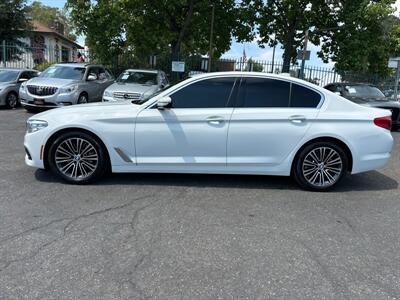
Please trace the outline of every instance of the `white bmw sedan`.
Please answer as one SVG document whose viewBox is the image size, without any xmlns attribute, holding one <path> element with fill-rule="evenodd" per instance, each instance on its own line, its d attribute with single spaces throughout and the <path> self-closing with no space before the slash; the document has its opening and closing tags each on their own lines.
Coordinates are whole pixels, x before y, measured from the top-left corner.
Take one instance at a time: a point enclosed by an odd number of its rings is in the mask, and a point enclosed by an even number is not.
<svg viewBox="0 0 400 300">
<path fill-rule="evenodd" d="M 34 115 L 27 122 L 27 132 L 25 137 L 26 163 L 32 167 L 49 169 L 55 174 L 70 183 L 89 183 L 100 178 L 109 170 L 117 172 L 206 173 L 233 174 L 258 174 L 288 176 L 292 175 L 301 187 L 312 190 L 324 191 L 333 187 L 348 173 L 354 174 L 383 167 L 389 160 L 393 144 L 393 139 L 390 132 L 391 124 L 390 111 L 360 106 L 324 89 L 301 80 L 263 73 L 225 72 L 200 75 L 173 86 L 148 99 L 119 103 L 98 103 L 62 108 Z"/>
</svg>

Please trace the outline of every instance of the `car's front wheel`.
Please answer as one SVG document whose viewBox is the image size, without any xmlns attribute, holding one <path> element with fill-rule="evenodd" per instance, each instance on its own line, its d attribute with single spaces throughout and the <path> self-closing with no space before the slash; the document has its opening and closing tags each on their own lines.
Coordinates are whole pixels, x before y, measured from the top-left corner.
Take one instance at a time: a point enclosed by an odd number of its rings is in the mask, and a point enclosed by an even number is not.
<svg viewBox="0 0 400 300">
<path fill-rule="evenodd" d="M 86 93 L 82 93 L 82 95 L 81 93 L 78 99 L 77 104 L 87 104 L 88 102 L 88 97 Z"/>
<path fill-rule="evenodd" d="M 48 152 L 49 166 L 52 172 L 53 172 L 63 179 L 70 183 L 79 184 L 84 184 L 92 182 L 102 177 L 107 170 L 108 157 L 105 149 L 98 139 L 84 132 L 77 131 L 61 134 L 52 144 Z"/>
<path fill-rule="evenodd" d="M 346 173 L 348 168 L 348 159 L 344 150 L 338 144 L 331 142 L 316 142 L 303 148 L 297 156 L 293 168 L 294 177 L 298 184 L 305 189 L 317 191 L 327 191 L 334 187 L 343 177 Z"/>
<path fill-rule="evenodd" d="M 18 105 L 18 96 L 15 92 L 11 92 L 7 94 L 6 99 L 6 104 L 7 108 L 11 108 L 12 109 L 17 107 Z"/>
</svg>

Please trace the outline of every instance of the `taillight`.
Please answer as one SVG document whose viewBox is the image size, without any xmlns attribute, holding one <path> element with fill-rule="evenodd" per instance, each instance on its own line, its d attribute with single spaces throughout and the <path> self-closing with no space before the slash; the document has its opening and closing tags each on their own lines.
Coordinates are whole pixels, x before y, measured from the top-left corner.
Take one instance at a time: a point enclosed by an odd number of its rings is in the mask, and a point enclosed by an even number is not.
<svg viewBox="0 0 400 300">
<path fill-rule="evenodd" d="M 384 117 L 379 117 L 374 119 L 374 123 L 375 125 L 383 128 L 389 130 L 391 130 L 392 125 L 392 121 L 390 116 L 386 116 Z"/>
</svg>

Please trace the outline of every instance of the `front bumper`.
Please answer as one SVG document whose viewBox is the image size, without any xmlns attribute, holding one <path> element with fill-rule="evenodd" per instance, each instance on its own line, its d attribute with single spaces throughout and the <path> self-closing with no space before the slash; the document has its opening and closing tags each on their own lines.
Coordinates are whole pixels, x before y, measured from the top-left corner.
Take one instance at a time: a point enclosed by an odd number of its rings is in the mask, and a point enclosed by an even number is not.
<svg viewBox="0 0 400 300">
<path fill-rule="evenodd" d="M 25 90 L 20 89 L 20 95 L 21 105 L 29 109 L 45 110 L 53 108 L 61 107 L 76 104 L 79 96 L 79 94 L 77 91 L 69 94 L 61 94 L 58 92 L 53 95 L 49 96 L 36 96 L 31 94 Z M 39 105 L 34 103 L 34 99 L 42 99 L 45 103 Z"/>
<path fill-rule="evenodd" d="M 48 134 L 46 128 L 33 133 L 27 133 L 24 138 L 25 156 L 25 162 L 28 166 L 37 168 L 44 169 L 45 167 L 43 159 L 45 142 Z"/>
</svg>

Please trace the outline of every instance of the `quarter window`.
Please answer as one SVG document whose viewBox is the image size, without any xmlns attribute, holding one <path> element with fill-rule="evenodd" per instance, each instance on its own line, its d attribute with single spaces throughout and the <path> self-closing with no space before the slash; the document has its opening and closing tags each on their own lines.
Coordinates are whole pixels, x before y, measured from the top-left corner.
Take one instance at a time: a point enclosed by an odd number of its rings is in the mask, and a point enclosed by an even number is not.
<svg viewBox="0 0 400 300">
<path fill-rule="evenodd" d="M 170 96 L 172 100 L 172 108 L 216 108 L 229 106 L 228 103 L 235 80 L 235 78 L 216 78 L 199 81 L 183 88 Z"/>
<path fill-rule="evenodd" d="M 320 102 L 321 100 L 321 95 L 318 93 L 308 88 L 292 83 L 291 96 L 290 107 L 305 108 L 316 108 Z"/>
<path fill-rule="evenodd" d="M 239 96 L 240 102 L 240 106 L 245 107 L 289 107 L 290 87 L 290 83 L 285 81 L 263 78 L 246 78 L 244 86 L 242 82 L 241 92 Z"/>
</svg>

